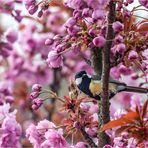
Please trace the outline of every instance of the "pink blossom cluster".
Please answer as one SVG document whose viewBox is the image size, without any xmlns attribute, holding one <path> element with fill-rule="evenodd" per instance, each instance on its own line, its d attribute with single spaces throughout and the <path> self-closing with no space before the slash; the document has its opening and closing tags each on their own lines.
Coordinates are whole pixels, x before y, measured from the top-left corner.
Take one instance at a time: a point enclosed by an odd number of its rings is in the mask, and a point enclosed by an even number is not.
<svg viewBox="0 0 148 148">
<path fill-rule="evenodd" d="M 54 123 L 48 121 L 48 120 L 45 119 L 41 121 L 36 125 L 32 124 L 27 128 L 26 132 L 26 136 L 30 141 L 33 144 L 34 148 L 40 148 L 38 147 L 44 148 L 49 147 L 66 148 L 85 148 L 88 146 L 84 143 L 82 142 L 77 143 L 75 146 L 70 145 L 63 136 L 63 131 L 62 129 L 57 127 Z"/>
<path fill-rule="evenodd" d="M 22 147 L 21 146 L 20 139 L 22 134 L 22 130 L 21 126 L 16 120 L 16 110 L 15 110 L 12 112 L 10 112 L 11 107 L 10 104 L 2 104 L 4 105 L 0 105 L 0 123 L 1 127 L 0 128 L 1 131 L 0 136 L 1 134 L 0 139 L 0 147 L 13 147 L 11 146 L 18 148 Z"/>
</svg>

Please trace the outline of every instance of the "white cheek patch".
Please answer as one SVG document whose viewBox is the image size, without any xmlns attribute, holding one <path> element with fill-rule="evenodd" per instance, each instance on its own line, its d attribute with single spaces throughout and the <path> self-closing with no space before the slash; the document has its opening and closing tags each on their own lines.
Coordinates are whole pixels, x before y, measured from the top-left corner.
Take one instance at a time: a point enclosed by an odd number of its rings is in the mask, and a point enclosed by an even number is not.
<svg viewBox="0 0 148 148">
<path fill-rule="evenodd" d="M 75 80 L 76 84 L 76 85 L 80 85 L 82 81 L 82 78 L 78 78 Z"/>
<path fill-rule="evenodd" d="M 87 74 L 88 78 L 91 78 L 91 75 Z"/>
</svg>

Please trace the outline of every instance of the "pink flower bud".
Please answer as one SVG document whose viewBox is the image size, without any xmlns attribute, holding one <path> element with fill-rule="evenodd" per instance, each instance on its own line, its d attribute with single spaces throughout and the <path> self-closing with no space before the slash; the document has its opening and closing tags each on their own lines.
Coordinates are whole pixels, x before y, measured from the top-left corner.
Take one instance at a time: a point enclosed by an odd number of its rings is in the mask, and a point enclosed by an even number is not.
<svg viewBox="0 0 148 148">
<path fill-rule="evenodd" d="M 114 22 L 112 26 L 114 31 L 115 32 L 119 32 L 123 31 L 124 27 L 124 25 L 118 21 Z"/>
<path fill-rule="evenodd" d="M 133 73 L 131 76 L 132 79 L 135 80 L 139 78 L 138 74 L 137 73 Z"/>
<path fill-rule="evenodd" d="M 41 108 L 42 103 L 43 105 L 43 100 L 39 98 L 37 98 L 33 100 L 32 103 L 33 103 L 32 108 L 33 110 L 37 110 L 40 106 Z"/>
<path fill-rule="evenodd" d="M 32 15 L 37 11 L 38 7 L 33 5 L 29 7 L 28 12 Z"/>
<path fill-rule="evenodd" d="M 123 42 L 123 37 L 121 35 L 117 35 L 114 40 L 116 44 L 117 42 L 118 44 Z"/>
<path fill-rule="evenodd" d="M 148 8 L 148 1 L 146 0 L 139 0 L 139 3 L 143 6 L 147 8 Z"/>
<path fill-rule="evenodd" d="M 126 48 L 125 44 L 121 43 L 117 45 L 116 50 L 118 52 L 122 54 L 125 52 Z"/>
<path fill-rule="evenodd" d="M 92 10 L 88 8 L 84 8 L 82 14 L 83 17 L 90 17 L 92 13 Z"/>
<path fill-rule="evenodd" d="M 138 58 L 138 53 L 135 51 L 131 51 L 128 56 L 129 61 L 130 60 L 134 60 Z"/>
<path fill-rule="evenodd" d="M 48 57 L 46 61 L 48 63 L 49 67 L 53 68 L 57 68 L 61 66 L 62 66 L 63 62 L 62 60 L 63 58 L 59 53 L 58 55 L 57 51 L 51 51 L 48 53 Z"/>
<path fill-rule="evenodd" d="M 11 103 L 15 102 L 14 101 L 14 97 L 10 96 L 6 96 L 6 98 L 5 96 L 6 102 Z"/>
<path fill-rule="evenodd" d="M 45 40 L 45 45 L 52 45 L 54 41 L 53 39 L 49 38 Z"/>
<path fill-rule="evenodd" d="M 36 2 L 36 0 L 23 0 L 25 5 L 26 9 L 29 9 L 30 6 L 35 6 Z"/>
<path fill-rule="evenodd" d="M 119 70 L 120 74 L 127 75 L 131 74 L 131 70 L 124 65 L 120 65 Z"/>
<path fill-rule="evenodd" d="M 93 36 L 97 33 L 95 29 L 93 28 L 89 30 L 89 35 Z"/>
<path fill-rule="evenodd" d="M 37 91 L 38 92 L 33 92 L 31 93 L 29 98 L 32 100 L 33 100 L 39 96 L 39 92 Z"/>
<path fill-rule="evenodd" d="M 104 11 L 99 9 L 100 10 L 96 9 L 98 10 L 94 10 L 92 16 L 93 20 L 97 21 L 95 20 L 101 20 L 105 19 L 105 12 Z"/>
<path fill-rule="evenodd" d="M 69 28 L 75 25 L 76 25 L 76 20 L 75 19 L 71 17 L 71 18 L 68 19 L 64 25 L 66 28 Z"/>
<path fill-rule="evenodd" d="M 38 84 L 34 84 L 32 87 L 32 91 L 35 92 L 40 92 L 42 87 L 42 86 Z"/>
<path fill-rule="evenodd" d="M 93 39 L 93 43 L 95 46 L 101 48 L 99 47 L 103 47 L 106 41 L 104 37 L 103 36 L 99 36 Z"/>
<path fill-rule="evenodd" d="M 80 28 L 79 27 L 75 25 L 76 26 L 73 26 L 67 29 L 67 32 L 71 35 L 76 35 L 80 30 Z"/>
<path fill-rule="evenodd" d="M 16 31 L 12 29 L 8 29 L 6 33 L 5 34 L 6 38 L 9 42 L 13 43 L 17 40 L 18 36 L 17 32 Z"/>
<path fill-rule="evenodd" d="M 123 14 L 125 17 L 130 17 L 131 16 L 131 12 L 129 10 L 125 10 L 124 9 Z"/>
</svg>

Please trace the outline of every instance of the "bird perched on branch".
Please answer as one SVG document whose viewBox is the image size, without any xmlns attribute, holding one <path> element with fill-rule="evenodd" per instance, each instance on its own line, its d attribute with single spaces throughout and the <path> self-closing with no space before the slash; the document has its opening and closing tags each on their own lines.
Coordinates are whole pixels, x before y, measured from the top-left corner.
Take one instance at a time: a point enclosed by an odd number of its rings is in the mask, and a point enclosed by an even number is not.
<svg viewBox="0 0 148 148">
<path fill-rule="evenodd" d="M 100 99 L 101 92 L 102 90 L 101 85 L 102 87 L 101 77 L 95 76 L 90 76 L 90 75 L 85 72 L 87 71 L 82 71 L 78 72 L 75 76 L 75 82 L 80 91 L 81 91 L 85 94 L 92 98 L 94 98 L 98 100 Z M 142 93 L 146 93 L 146 94 L 148 93 L 148 89 L 146 88 L 141 88 L 132 86 L 128 86 L 124 83 L 114 80 L 110 80 L 109 83 L 109 97 L 111 98 L 119 92 L 125 91 L 130 92 Z"/>
</svg>

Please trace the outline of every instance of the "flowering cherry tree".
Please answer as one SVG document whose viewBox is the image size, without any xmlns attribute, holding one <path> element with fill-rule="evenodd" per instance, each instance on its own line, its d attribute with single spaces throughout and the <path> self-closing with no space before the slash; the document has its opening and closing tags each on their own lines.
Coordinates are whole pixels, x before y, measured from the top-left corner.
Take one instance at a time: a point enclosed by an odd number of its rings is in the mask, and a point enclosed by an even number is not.
<svg viewBox="0 0 148 148">
<path fill-rule="evenodd" d="M 19 148 L 23 147 L 46 148 L 85 148 L 89 147 L 94 148 L 144 148 L 148 147 L 148 64 L 148 20 L 146 16 L 148 15 L 148 2 L 145 0 L 139 0 L 135 4 L 135 0 L 36 0 L 0 0 L 0 83 L 0 148 Z M 78 88 L 74 80 L 75 73 L 84 70 L 91 75 L 97 75 L 101 81 L 101 90 L 100 99 L 94 99 L 81 92 Z M 110 78 L 125 83 L 125 85 L 136 86 L 134 92 L 122 92 L 118 93 L 111 99 L 109 92 Z M 139 94 L 137 90 L 146 90 L 145 94 Z M 14 26 L 9 26 L 9 22 L 13 22 Z M 6 24 L 1 20 L 5 20 Z"/>
</svg>

